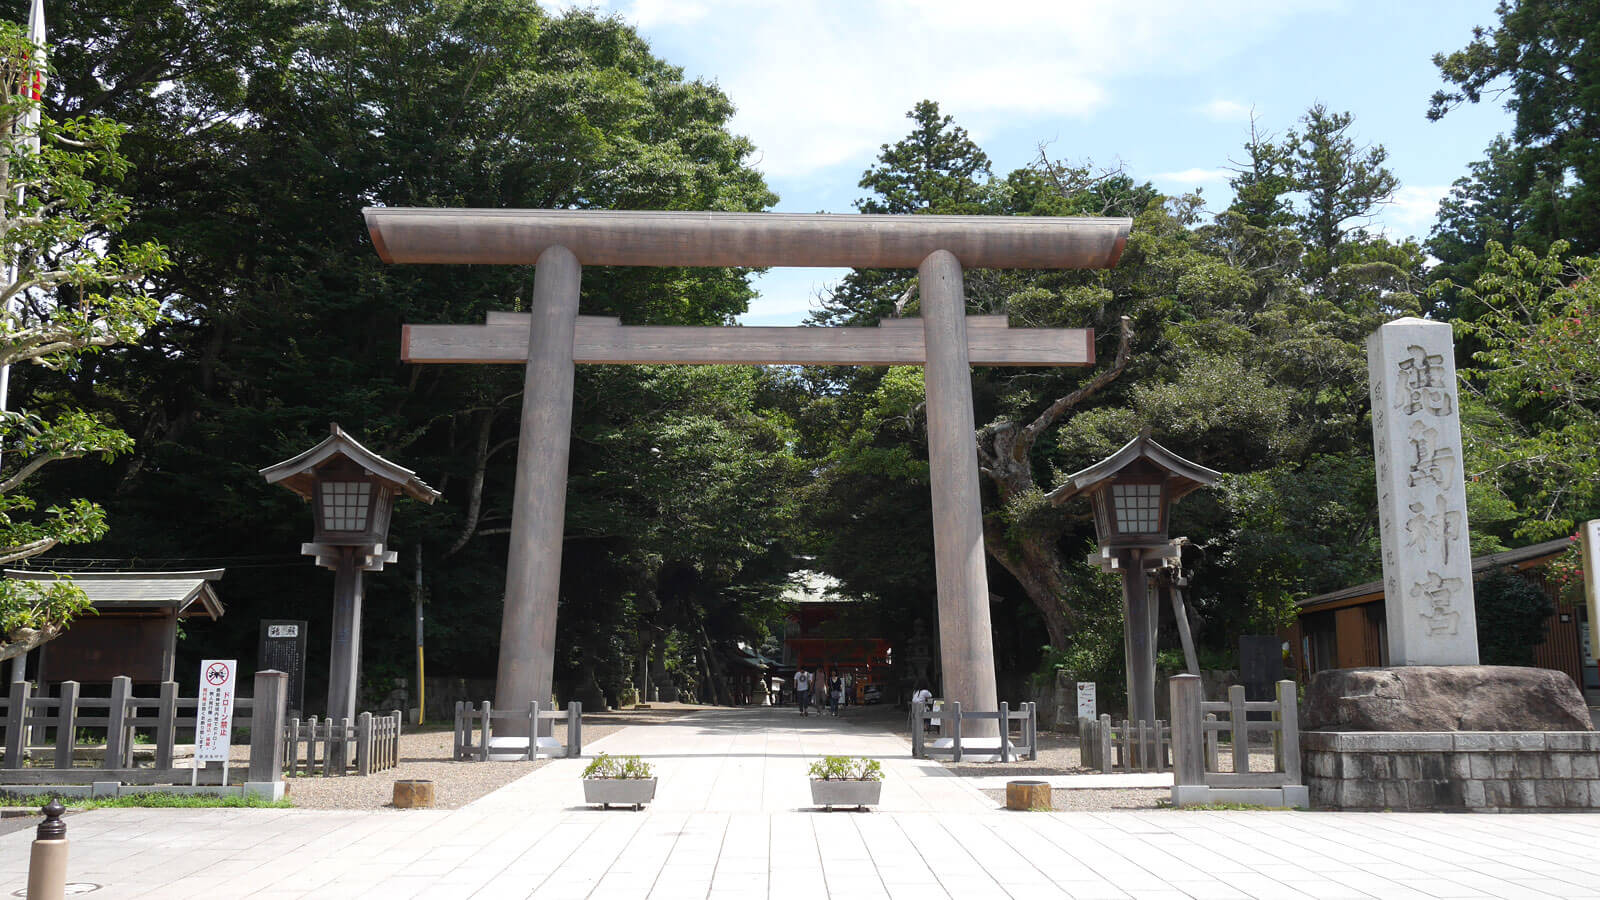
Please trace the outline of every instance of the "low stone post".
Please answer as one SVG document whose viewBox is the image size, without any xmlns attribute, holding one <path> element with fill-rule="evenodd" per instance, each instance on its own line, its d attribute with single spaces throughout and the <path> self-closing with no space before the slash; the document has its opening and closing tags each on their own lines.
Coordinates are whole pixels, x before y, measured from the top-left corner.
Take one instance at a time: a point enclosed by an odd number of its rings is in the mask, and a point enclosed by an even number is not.
<svg viewBox="0 0 1600 900">
<path fill-rule="evenodd" d="M 127 723 L 128 700 L 131 696 L 131 679 L 127 676 L 115 676 L 112 681 L 112 687 L 108 710 L 107 740 L 104 767 L 108 769 L 119 769 L 128 767 L 130 750 Z"/>
<path fill-rule="evenodd" d="M 66 809 L 55 797 L 42 810 L 45 818 L 36 829 L 36 838 L 32 844 L 28 874 L 26 897 L 36 900 L 63 900 L 65 892 L 68 846 L 65 823 L 60 820 Z"/>
<path fill-rule="evenodd" d="M 288 673 L 275 670 L 264 670 L 255 673 L 253 689 L 249 766 L 244 788 L 247 795 L 253 794 L 271 799 L 281 799 L 283 792 L 284 745 L 283 736 L 288 690 Z"/>
<path fill-rule="evenodd" d="M 567 740 L 567 757 L 572 758 L 582 757 L 582 705 L 580 701 L 571 701 L 568 705 Z"/>
<path fill-rule="evenodd" d="M 1205 785 L 1205 762 L 1203 753 L 1202 716 L 1202 687 L 1200 677 L 1186 674 L 1174 676 L 1169 680 L 1171 707 L 1171 726 L 1174 780 L 1175 785 Z"/>
<path fill-rule="evenodd" d="M 10 687 L 6 727 L 7 739 L 4 758 L 4 769 L 22 769 L 24 753 L 26 748 L 25 736 L 28 702 L 32 693 L 32 685 L 28 682 L 13 682 Z"/>
</svg>

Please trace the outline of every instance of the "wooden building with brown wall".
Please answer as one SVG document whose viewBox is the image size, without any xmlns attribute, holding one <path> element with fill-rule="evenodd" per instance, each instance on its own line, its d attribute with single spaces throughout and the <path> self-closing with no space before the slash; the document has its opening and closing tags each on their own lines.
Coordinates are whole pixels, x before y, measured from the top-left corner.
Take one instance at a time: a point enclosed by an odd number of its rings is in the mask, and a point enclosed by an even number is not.
<svg viewBox="0 0 1600 900">
<path fill-rule="evenodd" d="M 223 577 L 223 569 L 196 571 L 152 572 L 65 572 L 86 594 L 93 610 L 77 616 L 62 634 L 29 654 L 38 658 L 33 680 L 44 686 L 70 680 L 86 684 L 109 683 L 114 676 L 127 675 L 137 684 L 173 680 L 179 620 L 200 614 L 216 621 L 225 612 L 212 583 Z M 57 573 L 38 570 L 6 570 L 6 578 L 53 581 Z"/>
<path fill-rule="evenodd" d="M 1312 597 L 1298 603 L 1297 620 L 1284 633 L 1296 672 L 1303 681 L 1325 669 L 1388 665 L 1385 598 L 1382 581 L 1373 581 Z M 1475 557 L 1472 566 L 1475 578 L 1508 566 L 1542 587 L 1556 604 L 1556 612 L 1547 619 L 1546 640 L 1535 649 L 1536 666 L 1564 671 L 1582 688 L 1600 689 L 1592 648 L 1587 647 L 1586 605 L 1567 602 L 1547 579 L 1545 565 L 1571 548 L 1573 540 L 1563 537 L 1531 546 Z"/>
</svg>

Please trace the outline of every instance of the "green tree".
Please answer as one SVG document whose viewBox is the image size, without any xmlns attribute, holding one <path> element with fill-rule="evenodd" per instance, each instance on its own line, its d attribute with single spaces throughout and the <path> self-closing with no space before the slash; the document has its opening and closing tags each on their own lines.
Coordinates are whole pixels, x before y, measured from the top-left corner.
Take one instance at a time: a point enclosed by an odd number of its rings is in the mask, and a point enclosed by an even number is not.
<svg viewBox="0 0 1600 900">
<path fill-rule="evenodd" d="M 138 339 L 159 317 L 158 302 L 146 292 L 146 278 L 169 264 L 163 248 L 150 242 L 130 245 L 115 239 L 128 214 L 128 202 L 104 185 L 121 177 L 129 165 L 118 149 L 123 129 L 109 120 L 94 118 L 55 119 L 42 114 L 32 94 L 35 54 L 43 54 L 15 23 L 0 21 L 0 134 L 14 135 L 0 156 L 0 195 L 5 201 L 0 227 L 0 254 L 5 262 L 0 319 L 0 366 L 17 367 L 12 376 L 29 400 L 23 408 L 0 412 L 0 562 L 15 564 L 63 545 L 93 541 L 107 532 L 104 510 L 84 497 L 65 497 L 40 510 L 37 498 L 24 487 L 47 466 L 89 455 L 109 460 L 131 449 L 131 439 L 100 415 L 77 408 L 70 393 L 58 393 L 49 375 L 71 378 L 86 356 Z M 82 591 L 63 578 L 51 581 L 0 580 L 0 659 L 19 655 L 55 637 L 88 603 Z"/>
<path fill-rule="evenodd" d="M 1591 213 L 1600 198 L 1600 99 L 1592 88 L 1600 74 L 1600 19 L 1591 3 L 1560 0 L 1503 0 L 1496 6 L 1497 25 L 1475 28 L 1472 42 L 1458 51 L 1436 54 L 1433 59 L 1448 86 L 1433 95 L 1427 117 L 1436 121 L 1461 104 L 1502 96 L 1515 121 L 1509 144 L 1492 144 L 1487 161 L 1496 173 L 1492 180 L 1474 176 L 1475 185 L 1514 188 L 1497 200 L 1520 206 L 1518 237 L 1540 254 L 1557 238 L 1568 241 L 1575 252 L 1585 255 L 1600 251 L 1600 225 Z M 1493 234 L 1480 235 L 1449 218 L 1440 221 L 1441 248 L 1454 253 L 1443 261 L 1454 264 L 1485 255 Z M 1475 199 L 1473 189 L 1458 186 L 1457 197 L 1470 207 Z"/>
<path fill-rule="evenodd" d="M 1475 364 L 1460 373 L 1476 395 L 1463 404 L 1469 474 L 1487 506 L 1498 507 L 1516 537 L 1538 540 L 1572 533 L 1577 523 L 1600 513 L 1600 472 L 1592 449 L 1600 439 L 1600 320 L 1600 288 L 1594 279 L 1600 271 L 1600 258 L 1569 255 L 1566 243 L 1557 240 L 1543 256 L 1523 247 L 1507 248 L 1491 242 L 1484 272 L 1470 288 L 1459 288 L 1462 300 L 1481 312 L 1476 318 L 1456 320 L 1457 333 L 1476 342 Z"/>
<path fill-rule="evenodd" d="M 1480 579 L 1475 586 L 1474 599 L 1481 663 L 1486 665 L 1535 666 L 1535 650 L 1548 636 L 1548 620 L 1556 611 L 1555 603 L 1537 584 L 1512 569 L 1500 569 Z"/>
</svg>

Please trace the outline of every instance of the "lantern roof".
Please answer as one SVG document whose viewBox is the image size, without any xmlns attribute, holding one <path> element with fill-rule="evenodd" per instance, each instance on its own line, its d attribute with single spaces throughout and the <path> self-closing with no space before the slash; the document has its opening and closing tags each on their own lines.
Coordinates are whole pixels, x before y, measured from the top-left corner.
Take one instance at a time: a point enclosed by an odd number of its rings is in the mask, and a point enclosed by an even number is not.
<svg viewBox="0 0 1600 900">
<path fill-rule="evenodd" d="M 1151 439 L 1150 432 L 1146 430 L 1108 457 L 1067 477 L 1064 489 L 1057 499 L 1058 503 L 1079 495 L 1091 492 L 1126 469 L 1142 460 L 1164 471 L 1169 498 L 1173 502 L 1196 489 L 1213 484 L 1220 473 L 1180 457 Z"/>
<path fill-rule="evenodd" d="M 281 484 L 304 498 L 312 498 L 317 471 L 342 458 L 359 466 L 370 475 L 390 483 L 398 490 L 410 497 L 430 504 L 441 495 L 417 477 L 416 473 L 372 452 L 346 433 L 336 423 L 330 425 L 330 436 L 312 448 L 292 458 L 259 470 L 269 484 Z"/>
</svg>

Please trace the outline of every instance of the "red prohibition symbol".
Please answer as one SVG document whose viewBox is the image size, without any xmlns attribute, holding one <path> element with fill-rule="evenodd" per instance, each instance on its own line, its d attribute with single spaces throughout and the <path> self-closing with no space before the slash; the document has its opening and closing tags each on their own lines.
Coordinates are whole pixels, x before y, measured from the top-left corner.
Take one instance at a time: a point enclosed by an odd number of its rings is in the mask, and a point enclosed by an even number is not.
<svg viewBox="0 0 1600 900">
<path fill-rule="evenodd" d="M 220 685 L 226 683 L 229 678 L 229 670 L 226 664 L 218 662 L 208 667 L 205 675 L 207 682 L 213 685 Z"/>
</svg>

